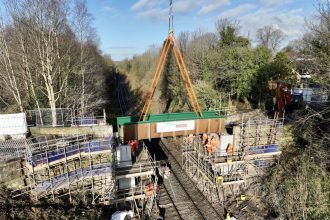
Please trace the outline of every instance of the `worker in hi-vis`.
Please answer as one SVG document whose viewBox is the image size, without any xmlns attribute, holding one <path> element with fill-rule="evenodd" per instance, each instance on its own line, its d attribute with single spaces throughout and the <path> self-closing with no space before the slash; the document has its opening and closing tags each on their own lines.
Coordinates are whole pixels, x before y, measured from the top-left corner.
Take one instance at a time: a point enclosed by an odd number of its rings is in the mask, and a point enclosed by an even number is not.
<svg viewBox="0 0 330 220">
<path fill-rule="evenodd" d="M 213 136 L 212 136 L 210 144 L 211 144 L 211 148 L 213 148 L 211 150 L 212 152 L 215 151 L 216 148 L 218 143 L 215 137 Z"/>
<path fill-rule="evenodd" d="M 227 156 L 233 156 L 233 148 L 232 144 L 229 143 L 227 146 L 226 153 L 227 151 Z"/>
<path fill-rule="evenodd" d="M 229 211 L 228 211 L 226 215 L 226 220 L 237 220 L 234 216 L 233 217 Z"/>
<path fill-rule="evenodd" d="M 211 153 L 212 152 L 211 139 L 209 138 L 208 137 L 207 141 L 206 145 L 205 145 L 208 152 Z"/>
<path fill-rule="evenodd" d="M 205 133 L 203 133 L 202 138 L 202 143 L 205 145 L 208 138 L 207 134 Z"/>
</svg>

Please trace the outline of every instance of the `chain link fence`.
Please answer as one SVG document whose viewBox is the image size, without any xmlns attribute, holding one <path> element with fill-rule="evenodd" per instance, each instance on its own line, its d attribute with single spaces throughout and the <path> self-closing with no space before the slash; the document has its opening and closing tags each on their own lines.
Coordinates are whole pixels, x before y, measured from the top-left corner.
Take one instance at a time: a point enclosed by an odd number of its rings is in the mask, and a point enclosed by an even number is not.
<svg viewBox="0 0 330 220">
<path fill-rule="evenodd" d="M 39 152 L 51 149 L 56 149 L 60 147 L 69 145 L 73 143 L 77 143 L 89 141 L 90 137 L 86 135 L 77 135 L 75 136 L 64 137 L 60 137 L 53 139 L 49 139 L 45 136 L 40 136 L 35 138 L 31 138 L 18 140 L 14 140 L 0 141 L 0 161 L 5 161 L 11 159 L 22 157 L 25 155 L 31 155 L 36 152 Z"/>
<path fill-rule="evenodd" d="M 71 108 L 58 108 L 54 109 L 46 108 L 41 108 L 43 109 L 31 110 L 26 111 L 28 126 L 47 127 L 65 126 L 69 126 L 72 124 L 73 112 Z"/>
<path fill-rule="evenodd" d="M 100 116 L 96 116 L 92 114 L 90 115 L 76 116 L 74 110 L 70 108 L 58 108 L 54 109 L 46 108 L 42 108 L 44 109 L 29 110 L 26 112 L 28 127 L 58 127 L 79 126 L 83 126 L 106 125 L 106 117 L 105 113 Z"/>
</svg>

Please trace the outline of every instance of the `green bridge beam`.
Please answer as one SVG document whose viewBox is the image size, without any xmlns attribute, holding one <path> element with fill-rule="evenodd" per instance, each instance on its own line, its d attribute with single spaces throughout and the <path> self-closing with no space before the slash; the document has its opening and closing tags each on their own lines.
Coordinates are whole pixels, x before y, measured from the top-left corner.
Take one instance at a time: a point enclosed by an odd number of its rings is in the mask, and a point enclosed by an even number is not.
<svg viewBox="0 0 330 220">
<path fill-rule="evenodd" d="M 133 116 L 117 117 L 117 126 L 118 128 L 123 125 L 128 124 L 138 124 L 153 123 L 158 122 L 175 121 L 188 120 L 203 119 L 220 118 L 224 118 L 224 116 L 220 114 L 222 112 L 216 111 L 204 111 L 203 113 L 203 117 L 195 116 L 197 115 L 193 112 L 172 113 L 162 114 L 150 114 L 145 121 L 139 121 L 139 117 L 137 116 Z"/>
</svg>

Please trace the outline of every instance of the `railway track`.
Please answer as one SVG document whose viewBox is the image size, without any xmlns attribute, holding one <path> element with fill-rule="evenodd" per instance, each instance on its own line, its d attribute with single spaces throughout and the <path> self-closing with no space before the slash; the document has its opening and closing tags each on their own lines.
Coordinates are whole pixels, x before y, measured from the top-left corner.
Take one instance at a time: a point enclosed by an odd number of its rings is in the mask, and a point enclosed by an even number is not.
<svg viewBox="0 0 330 220">
<path fill-rule="evenodd" d="M 160 146 L 167 156 L 167 160 L 171 167 L 171 174 L 169 178 L 164 180 L 160 195 L 158 205 L 159 203 L 160 214 L 164 208 L 163 219 L 209 219 L 223 219 L 223 216 L 217 212 L 204 196 L 197 188 L 195 184 L 192 181 L 185 173 L 182 169 L 180 164 L 174 155 L 169 150 L 165 143 L 160 141 L 159 144 L 153 142 L 149 142 L 152 147 L 158 149 Z"/>
<path fill-rule="evenodd" d="M 125 91 L 123 84 L 124 83 L 122 78 L 123 77 L 119 76 L 117 78 L 117 97 L 121 113 L 123 114 L 121 115 L 125 115 L 126 114 L 128 110 L 125 97 L 126 97 Z"/>
<path fill-rule="evenodd" d="M 160 193 L 158 197 L 159 199 L 158 198 L 159 215 L 163 217 L 165 219 L 169 219 L 180 220 L 184 218 L 181 216 L 177 206 L 176 207 L 175 203 L 172 198 L 171 199 L 170 193 L 164 185 L 162 185 L 160 189 Z"/>
<path fill-rule="evenodd" d="M 127 86 L 122 76 L 118 76 L 117 79 L 116 83 L 117 85 L 116 94 L 120 110 L 121 114 L 124 115 L 136 115 L 140 111 L 140 107 L 138 102 L 136 98 L 130 91 L 128 85 Z"/>
<path fill-rule="evenodd" d="M 195 184 L 182 169 L 178 158 L 181 158 L 180 151 L 169 151 L 174 148 L 167 147 L 165 143 L 159 141 L 159 145 L 156 141 L 145 141 L 146 145 L 149 146 L 151 156 L 155 155 L 157 160 L 166 160 L 171 166 L 171 174 L 169 178 L 163 181 L 158 198 L 159 215 L 166 219 L 183 220 L 187 219 L 192 220 L 207 219 L 205 220 L 224 219 L 222 215 L 218 213 L 199 190 Z M 128 113 L 129 109 L 127 108 L 130 98 L 128 90 L 124 85 L 122 78 L 119 78 L 117 82 L 117 96 L 121 113 L 124 115 Z M 162 148 L 164 152 L 159 152 Z"/>
</svg>

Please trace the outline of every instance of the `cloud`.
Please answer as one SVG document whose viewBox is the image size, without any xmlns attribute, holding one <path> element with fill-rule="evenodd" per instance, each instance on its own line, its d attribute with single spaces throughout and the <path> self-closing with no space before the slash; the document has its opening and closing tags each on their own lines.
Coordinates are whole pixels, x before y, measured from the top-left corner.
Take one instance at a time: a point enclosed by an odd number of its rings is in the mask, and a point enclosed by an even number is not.
<svg viewBox="0 0 330 220">
<path fill-rule="evenodd" d="M 108 5 L 104 6 L 101 8 L 102 13 L 103 12 L 111 12 L 115 9 L 114 8 Z"/>
<path fill-rule="evenodd" d="M 177 0 L 173 2 L 173 10 L 175 14 L 182 14 L 191 12 L 195 10 L 199 10 L 198 14 L 203 15 L 204 15 L 217 9 L 229 3 L 231 1 L 229 0 L 211 0 L 211 2 L 210 2 L 206 0 Z M 162 10 L 160 11 L 167 10 L 168 12 L 168 2 L 166 1 L 152 0 L 139 0 L 133 5 L 129 8 L 133 11 L 140 11 L 139 15 L 145 17 L 148 15 L 151 15 L 151 17 L 154 17 L 154 12 L 155 14 L 156 10 Z"/>
<path fill-rule="evenodd" d="M 255 8 L 256 8 L 256 5 L 252 4 L 244 4 L 240 5 L 235 8 L 230 9 L 220 14 L 221 17 L 228 18 L 237 17 L 246 13 L 250 11 Z"/>
<path fill-rule="evenodd" d="M 157 6 L 157 0 L 139 0 L 134 4 L 132 5 L 130 9 L 133 11 L 137 11 L 144 8 L 151 8 L 155 6 L 156 4 Z"/>
<path fill-rule="evenodd" d="M 228 0 L 212 0 L 212 2 L 208 4 L 203 6 L 198 12 L 198 15 L 205 15 L 218 9 L 230 3 L 230 1 Z"/>
<path fill-rule="evenodd" d="M 272 6 L 277 6 L 285 4 L 290 3 L 295 0 L 259 0 L 259 2 L 265 5 Z"/>
<path fill-rule="evenodd" d="M 301 9 L 287 10 L 280 9 L 276 8 L 259 8 L 257 11 L 246 14 L 237 18 L 240 20 L 240 24 L 242 28 L 240 33 L 245 34 L 252 33 L 252 39 L 255 39 L 255 34 L 258 29 L 263 27 L 269 25 L 273 26 L 282 30 L 287 37 L 285 43 L 286 43 L 290 40 L 300 37 L 304 31 L 304 22 L 305 22 L 303 14 L 301 14 Z"/>
<path fill-rule="evenodd" d="M 155 20 L 159 21 L 160 20 L 164 20 L 168 18 L 167 13 L 168 15 L 168 9 L 166 10 L 161 8 L 161 2 L 158 0 L 138 0 L 136 3 L 131 6 L 130 10 L 135 12 L 138 18 L 149 20 Z"/>
<path fill-rule="evenodd" d="M 174 2 L 173 5 L 173 9 L 174 13 L 184 13 L 192 11 L 203 4 L 203 0 L 179 0 L 181 1 Z"/>
<path fill-rule="evenodd" d="M 168 15 L 168 10 L 164 9 L 159 9 L 155 8 L 157 9 L 149 9 L 145 11 L 141 12 L 140 12 L 137 14 L 139 18 L 153 20 L 166 20 L 168 18 L 167 13 Z"/>
<path fill-rule="evenodd" d="M 199 15 L 207 15 L 212 12 L 219 11 L 224 7 L 228 8 L 218 15 L 222 17 L 234 18 L 240 21 L 241 30 L 243 35 L 253 35 L 249 37 L 254 38 L 256 30 L 267 25 L 272 25 L 277 27 L 283 31 L 288 37 L 288 39 L 300 36 L 303 31 L 304 23 L 303 10 L 299 6 L 292 9 L 285 8 L 283 5 L 297 0 L 266 0 L 250 1 L 249 3 L 241 4 L 236 4 L 231 7 L 228 6 L 235 1 L 227 0 L 175 0 L 173 3 L 173 9 L 175 14 L 187 14 L 191 12 L 196 13 Z M 130 10 L 136 11 L 137 18 L 155 21 L 165 21 L 168 17 L 168 1 L 152 0 L 137 0 Z M 219 17 L 205 16 L 204 19 L 215 19 Z"/>
</svg>

